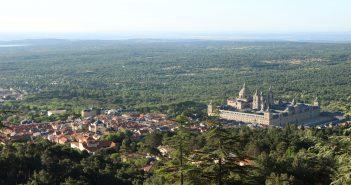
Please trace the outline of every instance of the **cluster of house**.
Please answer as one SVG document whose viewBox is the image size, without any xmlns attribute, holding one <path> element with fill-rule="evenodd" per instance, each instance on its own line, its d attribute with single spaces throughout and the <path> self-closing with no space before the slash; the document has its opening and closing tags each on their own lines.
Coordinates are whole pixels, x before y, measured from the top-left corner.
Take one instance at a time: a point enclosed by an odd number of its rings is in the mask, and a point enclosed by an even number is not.
<svg viewBox="0 0 351 185">
<path fill-rule="evenodd" d="M 0 142 L 4 144 L 13 141 L 30 141 L 39 137 L 44 138 L 54 143 L 65 144 L 75 149 L 93 154 L 97 151 L 103 149 L 107 150 L 116 148 L 122 143 L 116 143 L 109 141 L 103 140 L 104 135 L 120 131 L 131 131 L 132 135 L 131 140 L 138 140 L 147 134 L 156 131 L 168 131 L 172 132 L 179 128 L 179 124 L 173 120 L 169 119 L 165 114 L 153 113 L 145 114 L 141 114 L 131 111 L 121 113 L 115 110 L 101 111 L 94 109 L 84 109 L 81 113 L 81 118 L 77 119 L 71 119 L 69 118 L 65 121 L 59 121 L 44 123 L 36 123 L 30 120 L 22 121 L 20 125 L 6 124 L 0 133 Z M 112 160 L 120 160 L 124 162 L 138 158 L 143 158 L 147 159 L 147 164 L 140 169 L 146 172 L 151 170 L 157 160 L 163 158 L 172 159 L 172 153 L 175 149 L 166 145 L 162 145 L 158 147 L 159 155 L 154 155 L 147 153 L 140 152 L 126 153 L 121 153 L 120 158 Z M 188 129 L 195 132 L 204 132 L 208 130 L 207 124 L 191 125 Z M 47 111 L 47 115 L 59 115 L 66 114 L 66 110 L 55 110 L 51 111 Z"/>
<path fill-rule="evenodd" d="M 0 88 L 0 103 L 10 100 L 22 100 L 24 95 L 27 92 L 21 92 L 21 91 L 10 88 L 11 89 L 6 89 Z"/>
<path fill-rule="evenodd" d="M 6 125 L 6 127 L 1 130 L 0 139 L 2 143 L 13 141 L 25 141 L 32 140 L 38 137 L 41 137 L 47 139 L 52 142 L 63 144 L 66 144 L 74 148 L 92 153 L 100 149 L 113 148 L 117 144 L 109 141 L 103 141 L 102 137 L 111 133 L 128 130 L 133 133 L 132 138 L 137 139 L 146 134 L 156 131 L 174 131 L 179 126 L 176 122 L 171 120 L 164 114 L 151 113 L 149 114 L 140 114 L 133 112 L 126 112 L 121 114 L 103 113 L 98 113 L 91 109 L 82 110 L 82 117 L 77 119 L 69 119 L 66 121 L 58 121 L 46 123 L 35 123 L 32 121 L 21 122 L 24 124 L 15 125 L 11 124 Z M 50 113 L 58 113 L 53 111 Z M 60 113 L 64 111 L 59 111 Z"/>
</svg>

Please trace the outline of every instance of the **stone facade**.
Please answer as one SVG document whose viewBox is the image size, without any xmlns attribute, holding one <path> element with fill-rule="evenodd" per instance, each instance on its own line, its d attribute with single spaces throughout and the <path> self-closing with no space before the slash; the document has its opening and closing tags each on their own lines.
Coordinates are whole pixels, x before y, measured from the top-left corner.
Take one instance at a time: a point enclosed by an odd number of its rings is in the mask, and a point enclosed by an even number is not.
<svg viewBox="0 0 351 185">
<path fill-rule="evenodd" d="M 262 92 L 255 91 L 254 95 L 251 98 L 245 85 L 245 83 L 239 94 L 238 98 L 232 98 L 227 100 L 227 105 L 223 105 L 218 107 L 219 111 L 219 116 L 221 119 L 230 120 L 247 123 L 267 125 L 283 126 L 289 123 L 303 123 L 308 120 L 319 117 L 320 113 L 320 109 L 317 97 L 314 101 L 312 105 L 308 104 L 300 103 L 296 103 L 294 99 L 292 102 L 276 102 L 274 99 L 274 95 L 271 87 L 269 88 L 268 95 L 265 97 Z M 214 116 L 212 102 L 208 108 L 208 116 Z"/>
</svg>

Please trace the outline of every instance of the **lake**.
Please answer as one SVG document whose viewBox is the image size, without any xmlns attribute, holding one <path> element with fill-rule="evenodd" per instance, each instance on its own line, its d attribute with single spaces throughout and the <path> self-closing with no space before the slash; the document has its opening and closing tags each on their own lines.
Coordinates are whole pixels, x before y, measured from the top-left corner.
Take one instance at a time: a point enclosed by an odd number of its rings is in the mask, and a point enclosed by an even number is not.
<svg viewBox="0 0 351 185">
<path fill-rule="evenodd" d="M 25 45 L 17 44 L 0 44 L 0 48 L 7 47 L 18 47 L 23 46 Z"/>
</svg>

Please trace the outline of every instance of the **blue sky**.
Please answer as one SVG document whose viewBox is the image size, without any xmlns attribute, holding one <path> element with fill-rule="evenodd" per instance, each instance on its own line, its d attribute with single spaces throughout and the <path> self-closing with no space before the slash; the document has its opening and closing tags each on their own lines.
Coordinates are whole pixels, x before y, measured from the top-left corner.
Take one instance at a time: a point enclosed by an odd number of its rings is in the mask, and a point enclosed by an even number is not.
<svg viewBox="0 0 351 185">
<path fill-rule="evenodd" d="M 123 32 L 232 32 L 351 32 L 351 0 L 0 0 L 0 32 Z"/>
</svg>

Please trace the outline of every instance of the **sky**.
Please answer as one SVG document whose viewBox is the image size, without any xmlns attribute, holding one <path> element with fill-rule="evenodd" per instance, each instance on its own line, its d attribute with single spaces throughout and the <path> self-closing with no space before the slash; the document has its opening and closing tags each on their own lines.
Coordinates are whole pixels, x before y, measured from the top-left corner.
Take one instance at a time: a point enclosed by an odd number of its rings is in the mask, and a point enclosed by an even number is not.
<svg viewBox="0 0 351 185">
<path fill-rule="evenodd" d="M 98 33 L 107 32 L 132 32 L 136 33 L 141 32 L 273 32 L 277 33 L 282 32 L 351 32 L 351 0 L 0 0 L 0 33 L 22 33 L 36 32 L 47 33 L 54 32 L 87 33 L 94 32 Z"/>
</svg>

